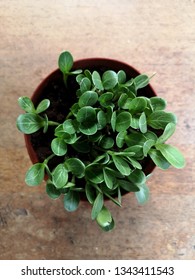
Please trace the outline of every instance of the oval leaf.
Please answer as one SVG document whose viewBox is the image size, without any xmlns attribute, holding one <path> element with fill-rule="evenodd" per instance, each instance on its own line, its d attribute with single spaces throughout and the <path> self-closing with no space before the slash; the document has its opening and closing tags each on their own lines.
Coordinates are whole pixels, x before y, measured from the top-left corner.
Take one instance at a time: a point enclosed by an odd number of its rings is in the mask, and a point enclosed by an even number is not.
<svg viewBox="0 0 195 280">
<path fill-rule="evenodd" d="M 79 99 L 79 106 L 81 107 L 88 106 L 92 106 L 97 102 L 98 98 L 98 94 L 94 91 L 87 91 L 83 93 Z"/>
<path fill-rule="evenodd" d="M 62 156 L 66 154 L 67 150 L 67 145 L 64 140 L 63 138 L 56 138 L 52 140 L 51 144 L 51 148 L 54 154 L 58 156 Z"/>
<path fill-rule="evenodd" d="M 84 176 L 85 170 L 85 166 L 83 162 L 79 159 L 75 158 L 70 158 L 66 160 L 65 163 L 69 170 L 70 171 L 77 177 L 80 178 Z"/>
<path fill-rule="evenodd" d="M 137 97 L 133 99 L 132 99 L 129 105 L 129 109 L 132 114 L 136 113 L 143 112 L 147 105 L 147 102 L 145 98 L 143 97 Z"/>
<path fill-rule="evenodd" d="M 108 90 L 111 89 L 112 89 L 117 85 L 118 81 L 118 75 L 116 74 L 117 73 L 111 70 L 107 70 L 109 71 L 104 72 L 102 77 L 102 81 L 104 89 Z"/>
<path fill-rule="evenodd" d="M 44 170 L 45 172 L 45 167 L 43 163 L 37 163 L 33 165 L 32 165 L 27 172 L 25 177 L 25 181 L 27 185 L 32 186 L 36 186 L 38 185 L 43 181 L 45 173 Z"/>
<path fill-rule="evenodd" d="M 37 131 L 41 128 L 44 127 L 45 122 L 43 118 L 36 114 L 32 113 L 25 113 L 27 114 L 22 114 L 18 116 L 16 124 L 17 124 L 17 128 L 22 132 L 26 134 L 31 134 Z"/>
<path fill-rule="evenodd" d="M 91 215 L 92 220 L 96 219 L 101 210 L 102 209 L 104 200 L 103 199 L 103 194 L 101 193 L 99 193 L 96 198 L 93 204 Z"/>
<path fill-rule="evenodd" d="M 80 83 L 80 87 L 81 93 L 83 93 L 90 90 L 91 88 L 91 82 L 88 78 L 84 77 L 81 81 Z"/>
<path fill-rule="evenodd" d="M 124 159 L 119 156 L 114 156 L 113 154 L 112 159 L 113 157 L 113 161 L 116 167 L 121 174 L 126 176 L 130 175 L 131 170 L 128 164 Z"/>
<path fill-rule="evenodd" d="M 147 75 L 143 74 L 141 74 L 134 78 L 134 81 L 136 89 L 137 90 L 146 86 L 149 84 L 149 77 Z"/>
<path fill-rule="evenodd" d="M 152 128 L 159 129 L 165 129 L 165 128 L 168 123 L 172 123 L 176 124 L 177 120 L 175 115 L 171 113 L 169 113 L 162 111 L 156 111 L 154 112 L 148 116 L 148 126 L 149 124 Z"/>
<path fill-rule="evenodd" d="M 139 123 L 139 128 L 142 133 L 146 133 L 147 131 L 147 123 L 146 116 L 144 112 L 142 112 L 141 116 L 140 114 Z"/>
<path fill-rule="evenodd" d="M 57 199 L 61 194 L 60 190 L 56 189 L 55 185 L 54 185 L 50 182 L 48 182 L 46 186 L 46 192 L 50 198 L 55 199 Z"/>
<path fill-rule="evenodd" d="M 139 204 L 143 205 L 144 204 L 148 201 L 149 197 L 149 190 L 147 186 L 145 185 L 143 185 L 139 187 L 140 189 L 139 191 L 135 193 L 135 195 Z"/>
<path fill-rule="evenodd" d="M 63 126 L 63 132 L 70 134 L 74 134 L 76 131 L 72 120 L 70 119 L 66 119 L 68 120 L 64 121 Z"/>
<path fill-rule="evenodd" d="M 166 101 L 163 99 L 159 97 L 151 97 L 150 100 L 150 102 L 154 111 L 160 110 L 164 110 L 166 107 Z"/>
<path fill-rule="evenodd" d="M 88 124 L 94 123 L 95 120 L 96 122 L 96 112 L 94 108 L 90 106 L 84 106 L 86 107 L 82 107 L 78 112 L 76 118 L 79 123 L 83 123 Z"/>
<path fill-rule="evenodd" d="M 116 143 L 119 148 L 122 148 L 125 142 L 125 136 L 127 135 L 127 131 L 122 131 L 118 133 L 116 137 Z"/>
<path fill-rule="evenodd" d="M 96 71 L 95 70 L 92 74 L 92 80 L 94 84 L 97 89 L 102 90 L 104 89 L 101 79 L 100 74 Z"/>
<path fill-rule="evenodd" d="M 38 114 L 46 110 L 50 105 L 50 100 L 49 99 L 45 99 L 41 101 L 38 105 L 36 109 L 36 113 Z"/>
<path fill-rule="evenodd" d="M 160 151 L 153 149 L 151 149 L 148 153 L 151 158 L 155 164 L 157 166 L 161 169 L 164 170 L 168 169 L 170 166 L 170 164 L 160 152 Z"/>
<path fill-rule="evenodd" d="M 146 177 L 143 171 L 138 169 L 135 169 L 128 177 L 129 180 L 135 184 L 144 184 L 146 181 Z"/>
<path fill-rule="evenodd" d="M 54 170 L 52 173 L 52 181 L 55 186 L 59 189 L 64 187 L 66 184 L 68 180 L 68 172 L 64 165 L 65 164 L 59 164 Z"/>
<path fill-rule="evenodd" d="M 18 103 L 21 108 L 22 109 L 27 112 L 30 113 L 35 113 L 35 108 L 33 103 L 29 97 L 22 96 L 24 97 L 20 97 L 18 100 Z"/>
<path fill-rule="evenodd" d="M 104 205 L 101 210 L 97 216 L 96 220 L 99 226 L 103 228 L 110 226 L 110 225 L 112 222 L 112 216 L 109 210 L 108 210 Z"/>
<path fill-rule="evenodd" d="M 92 165 L 88 165 L 85 170 L 85 175 L 88 180 L 96 184 L 102 183 L 104 180 L 104 178 L 102 168 L 100 168 L 99 164 L 90 164 Z"/>
<path fill-rule="evenodd" d="M 69 190 L 69 192 L 64 195 L 64 207 L 67 211 L 71 212 L 75 211 L 78 207 L 79 206 L 80 198 L 79 193 L 75 191 Z"/>
<path fill-rule="evenodd" d="M 170 164 L 176 168 L 183 168 L 185 165 L 185 160 L 183 156 L 179 150 L 175 147 L 172 146 L 168 144 L 158 144 L 157 146 L 156 144 L 157 151 L 158 149 L 161 153 L 166 159 Z"/>
<path fill-rule="evenodd" d="M 125 130 L 128 129 L 131 123 L 131 114 L 128 112 L 121 112 L 121 114 L 120 112 L 118 116 L 117 114 L 116 121 L 116 127 L 115 127 L 117 132 L 120 132 Z"/>
<path fill-rule="evenodd" d="M 66 51 L 65 51 L 61 53 L 59 57 L 58 64 L 60 70 L 64 73 L 69 73 L 69 72 L 71 69 L 73 65 L 73 58 L 70 52 Z"/>
<path fill-rule="evenodd" d="M 174 134 L 176 127 L 177 126 L 173 123 L 168 123 L 166 126 L 164 131 L 162 135 L 158 138 L 157 142 L 158 144 L 163 143 L 167 140 Z"/>
</svg>

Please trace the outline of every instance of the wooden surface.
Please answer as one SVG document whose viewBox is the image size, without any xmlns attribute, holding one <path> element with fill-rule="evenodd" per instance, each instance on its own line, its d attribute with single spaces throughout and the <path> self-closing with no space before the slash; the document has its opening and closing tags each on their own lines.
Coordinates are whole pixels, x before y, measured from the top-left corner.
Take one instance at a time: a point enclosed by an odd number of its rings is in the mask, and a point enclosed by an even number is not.
<svg viewBox="0 0 195 280">
<path fill-rule="evenodd" d="M 148 1 L 134 0 L 96 0 L 92 1 L 82 0 L 35 1 L 25 0 L 0 0 L 0 72 L 1 76 L 0 91 L 0 259 L 195 259 L 195 0 L 152 0 Z M 177 131 L 169 142 L 179 148 L 185 155 L 187 162 L 186 168 L 182 170 L 171 168 L 166 172 L 156 168 L 149 182 L 152 197 L 146 206 L 138 206 L 133 195 L 124 197 L 122 210 L 110 203 L 116 223 L 116 228 L 113 232 L 103 233 L 90 218 L 90 209 L 82 202 L 77 213 L 64 212 L 61 200 L 50 201 L 45 193 L 44 186 L 31 188 L 27 187 L 24 182 L 24 175 L 31 163 L 25 149 L 23 135 L 16 130 L 15 123 L 16 118 L 21 112 L 17 104 L 17 98 L 22 95 L 30 96 L 41 80 L 57 67 L 57 59 L 60 52 L 65 49 L 71 51 L 76 59 L 86 57 L 109 57 L 124 61 L 132 65 L 142 72 L 150 73 L 157 72 L 151 83 L 158 95 L 168 100 L 168 110 L 173 111 L 178 117 Z"/>
</svg>

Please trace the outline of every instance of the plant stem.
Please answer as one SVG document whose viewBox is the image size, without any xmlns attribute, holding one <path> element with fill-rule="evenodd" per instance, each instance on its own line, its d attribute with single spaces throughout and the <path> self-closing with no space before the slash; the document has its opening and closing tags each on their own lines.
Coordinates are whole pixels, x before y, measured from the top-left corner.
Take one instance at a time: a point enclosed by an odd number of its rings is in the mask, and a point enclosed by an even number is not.
<svg viewBox="0 0 195 280">
<path fill-rule="evenodd" d="M 47 157 L 44 161 L 44 162 L 47 166 L 48 161 L 54 157 L 55 155 L 56 154 L 51 154 L 51 155 Z"/>
<path fill-rule="evenodd" d="M 48 125 L 52 126 L 56 126 L 60 125 L 60 123 L 52 121 L 48 121 Z"/>
</svg>

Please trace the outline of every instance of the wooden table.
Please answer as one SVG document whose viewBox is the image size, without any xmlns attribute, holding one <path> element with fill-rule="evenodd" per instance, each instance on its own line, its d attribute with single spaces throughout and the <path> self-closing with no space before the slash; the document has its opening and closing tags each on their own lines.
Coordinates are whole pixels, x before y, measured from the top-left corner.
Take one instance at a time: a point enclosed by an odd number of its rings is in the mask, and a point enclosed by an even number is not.
<svg viewBox="0 0 195 280">
<path fill-rule="evenodd" d="M 195 1 L 185 0 L 152 0 L 148 1 L 134 0 L 96 0 L 92 1 L 82 0 L 35 1 L 21 0 L 1 0 L 0 5 L 1 22 L 0 26 L 1 66 L 0 103 L 0 259 L 195 259 Z M 128 195 L 124 198 L 122 210 L 110 203 L 116 223 L 116 230 L 108 233 L 101 232 L 90 218 L 90 210 L 83 202 L 76 213 L 66 213 L 60 200 L 51 201 L 45 193 L 44 186 L 31 188 L 25 185 L 24 176 L 27 169 L 31 164 L 27 154 L 22 134 L 17 131 L 15 124 L 16 118 L 21 112 L 17 104 L 18 97 L 22 95 L 30 96 L 41 80 L 57 67 L 57 59 L 60 52 L 65 49 L 71 51 L 76 59 L 87 57 L 108 57 L 124 61 L 134 66 L 141 72 L 151 73 L 157 72 L 151 83 L 158 95 L 168 100 L 168 110 L 173 111 L 178 117 L 177 131 L 169 142 L 177 147 L 184 153 L 187 163 L 186 168 L 182 170 L 171 168 L 166 172 L 156 168 L 149 182 L 151 193 L 150 201 L 144 207 L 138 206 L 133 195 Z"/>
</svg>

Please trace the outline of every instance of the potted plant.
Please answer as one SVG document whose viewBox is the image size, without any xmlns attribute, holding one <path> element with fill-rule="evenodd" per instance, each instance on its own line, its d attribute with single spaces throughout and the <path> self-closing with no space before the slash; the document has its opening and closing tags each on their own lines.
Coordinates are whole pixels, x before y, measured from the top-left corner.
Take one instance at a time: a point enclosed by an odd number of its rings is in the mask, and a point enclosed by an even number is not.
<svg viewBox="0 0 195 280">
<path fill-rule="evenodd" d="M 18 101 L 20 106 L 25 112 L 17 117 L 17 128 L 24 133 L 27 148 L 33 164 L 26 173 L 25 182 L 30 186 L 38 186 L 45 178 L 46 184 L 46 192 L 53 199 L 64 196 L 64 208 L 68 211 L 75 211 L 78 207 L 80 200 L 87 200 L 91 206 L 91 217 L 105 232 L 114 228 L 114 220 L 106 205 L 106 200 L 112 200 L 117 206 L 122 206 L 122 195 L 133 191 L 139 203 L 143 204 L 148 200 L 149 190 L 146 184 L 147 179 L 155 166 L 165 170 L 171 165 L 177 168 L 183 168 L 185 164 L 184 158 L 178 149 L 165 143 L 174 132 L 176 127 L 176 116 L 172 113 L 165 111 L 166 101 L 156 95 L 149 83 L 151 78 L 144 74 L 140 74 L 132 67 L 124 63 L 108 59 L 86 59 L 73 62 L 73 56 L 66 50 L 60 54 L 58 62 L 59 68 L 48 76 L 39 86 L 34 93 L 31 99 L 27 97 L 20 97 Z"/>
</svg>

